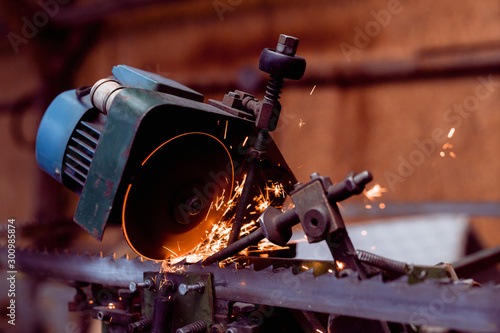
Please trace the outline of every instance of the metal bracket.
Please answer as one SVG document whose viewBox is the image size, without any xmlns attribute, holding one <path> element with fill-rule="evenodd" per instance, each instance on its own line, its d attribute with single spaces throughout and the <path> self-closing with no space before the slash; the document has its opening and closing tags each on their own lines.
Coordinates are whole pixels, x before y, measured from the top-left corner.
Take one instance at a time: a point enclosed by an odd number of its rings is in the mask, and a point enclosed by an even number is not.
<svg viewBox="0 0 500 333">
<path fill-rule="evenodd" d="M 145 308 L 143 313 L 148 317 L 153 316 L 154 310 L 151 305 L 155 303 L 155 299 L 159 297 L 167 297 L 172 303 L 173 313 L 171 327 L 175 329 L 180 328 L 199 320 L 204 321 L 208 327 L 213 324 L 214 318 L 214 292 L 211 274 L 181 273 L 170 273 L 144 272 L 144 279 L 153 279 L 155 283 L 154 287 L 149 290 L 144 290 L 144 302 Z M 203 284 L 203 291 L 197 292 L 188 292 L 182 295 L 176 287 L 174 291 L 168 286 L 193 285 L 199 283 Z M 196 312 L 192 311 L 196 308 Z"/>
<path fill-rule="evenodd" d="M 349 237 L 343 220 L 336 203 L 328 199 L 328 191 L 333 185 L 329 177 L 323 177 L 316 173 L 311 175 L 311 181 L 303 185 L 299 184 L 291 194 L 296 210 L 301 222 L 309 243 L 313 243 L 326 240 L 331 253 L 341 269 L 348 269 L 358 272 L 360 278 L 364 278 L 365 274 L 362 266 L 357 259 L 355 249 Z"/>
</svg>

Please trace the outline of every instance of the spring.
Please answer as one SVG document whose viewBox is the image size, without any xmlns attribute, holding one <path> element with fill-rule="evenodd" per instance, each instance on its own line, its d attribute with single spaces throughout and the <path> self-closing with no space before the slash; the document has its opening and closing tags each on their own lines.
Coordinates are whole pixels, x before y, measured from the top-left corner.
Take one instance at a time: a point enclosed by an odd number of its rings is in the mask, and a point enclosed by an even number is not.
<svg viewBox="0 0 500 333">
<path fill-rule="evenodd" d="M 271 79 L 268 83 L 266 90 L 264 99 L 265 99 L 271 102 L 277 102 L 280 97 L 281 91 L 283 84 L 283 78 L 277 78 L 271 75 Z"/>
<path fill-rule="evenodd" d="M 372 253 L 361 250 L 356 250 L 356 253 L 360 261 L 368 263 L 376 267 L 394 272 L 405 274 L 407 273 L 407 266 L 405 263 L 390 259 L 385 258 Z"/>
</svg>

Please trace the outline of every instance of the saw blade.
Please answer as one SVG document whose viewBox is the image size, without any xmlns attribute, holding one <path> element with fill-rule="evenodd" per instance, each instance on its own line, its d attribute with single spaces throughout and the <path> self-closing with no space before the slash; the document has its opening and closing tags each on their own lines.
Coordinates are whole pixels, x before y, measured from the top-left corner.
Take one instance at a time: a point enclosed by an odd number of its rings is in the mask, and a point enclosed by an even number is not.
<svg viewBox="0 0 500 333">
<path fill-rule="evenodd" d="M 139 175 L 126 191 L 122 214 L 122 225 L 125 236 L 130 246 L 141 256 L 155 260 L 161 260 L 182 255 L 190 251 L 204 239 L 214 223 L 218 223 L 223 211 L 215 209 L 214 205 L 232 193 L 234 180 L 234 168 L 230 153 L 220 140 L 209 134 L 198 132 L 191 132 L 174 137 L 158 147 L 144 160 Z"/>
<path fill-rule="evenodd" d="M 462 331 L 487 332 L 498 332 L 500 328 L 500 316 L 499 289 L 490 284 L 482 287 L 474 287 L 465 282 L 445 283 L 429 280 L 416 284 L 410 285 L 406 277 L 386 283 L 379 277 L 360 281 L 355 273 L 339 279 L 325 267 L 331 267 L 335 263 L 289 259 L 261 258 L 256 261 L 251 258 L 240 258 L 249 265 L 232 265 L 222 268 L 215 264 L 203 267 L 200 262 L 193 264 L 182 262 L 172 266 L 164 267 L 158 262 L 121 258 L 68 254 L 57 254 L 50 252 L 35 252 L 24 250 L 16 250 L 16 269 L 34 275 L 59 279 L 102 284 L 107 286 L 128 287 L 130 281 L 142 281 L 144 272 L 164 270 L 167 277 L 170 272 L 195 273 L 199 274 L 208 273 L 212 274 L 215 297 L 219 299 L 308 311 L 394 322 L 445 327 Z M 0 267 L 7 268 L 7 248 L 0 247 Z"/>
</svg>

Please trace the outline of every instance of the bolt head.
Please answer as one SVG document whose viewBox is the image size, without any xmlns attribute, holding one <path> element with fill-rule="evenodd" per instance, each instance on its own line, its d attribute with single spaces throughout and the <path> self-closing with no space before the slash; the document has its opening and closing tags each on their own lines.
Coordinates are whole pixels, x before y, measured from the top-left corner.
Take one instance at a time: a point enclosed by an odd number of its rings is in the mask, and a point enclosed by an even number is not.
<svg viewBox="0 0 500 333">
<path fill-rule="evenodd" d="M 187 294 L 188 290 L 188 286 L 185 284 L 180 284 L 178 288 L 179 293 L 182 295 L 183 295 Z"/>
<path fill-rule="evenodd" d="M 131 281 L 129 285 L 129 289 L 131 292 L 135 292 L 137 289 L 137 283 L 132 281 L 132 283 Z"/>
<path fill-rule="evenodd" d="M 295 37 L 283 34 L 282 33 L 279 37 L 278 43 L 280 43 L 288 46 L 297 47 L 298 45 L 299 39 Z"/>
<path fill-rule="evenodd" d="M 292 56 L 296 53 L 299 41 L 299 39 L 292 36 L 281 34 L 279 38 L 278 43 L 276 50 L 277 52 L 288 55 Z"/>
</svg>

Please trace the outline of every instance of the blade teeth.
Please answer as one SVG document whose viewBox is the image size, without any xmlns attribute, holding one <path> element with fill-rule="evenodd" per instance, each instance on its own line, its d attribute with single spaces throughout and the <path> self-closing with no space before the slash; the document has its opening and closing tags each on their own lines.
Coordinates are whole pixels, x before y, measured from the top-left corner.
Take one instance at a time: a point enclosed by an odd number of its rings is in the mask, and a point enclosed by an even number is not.
<svg viewBox="0 0 500 333">
<path fill-rule="evenodd" d="M 114 253 L 112 253 L 108 255 L 104 258 L 110 260 L 115 260 L 116 258 L 116 254 Z"/>
<path fill-rule="evenodd" d="M 190 264 L 193 266 L 202 267 L 202 263 L 203 259 L 201 259 L 193 263 Z M 185 262 L 180 261 L 182 262 L 182 266 L 183 264 L 184 266 L 187 261 L 187 259 L 182 260 Z"/>
</svg>

